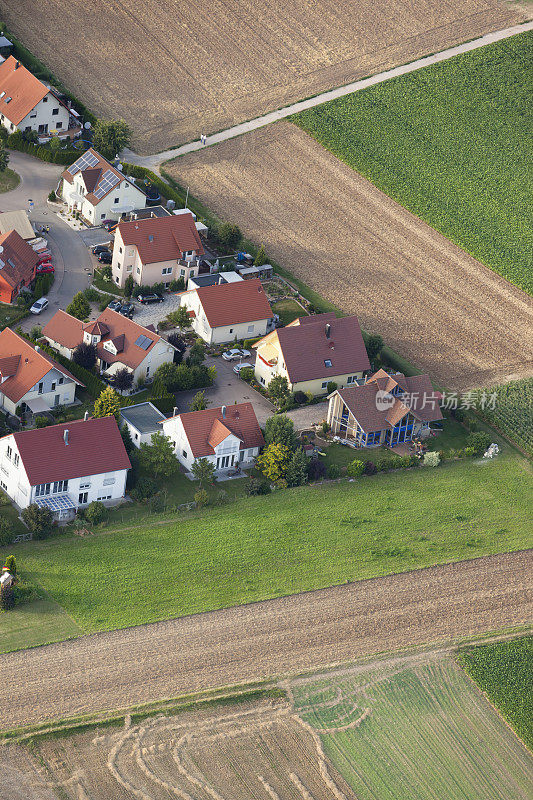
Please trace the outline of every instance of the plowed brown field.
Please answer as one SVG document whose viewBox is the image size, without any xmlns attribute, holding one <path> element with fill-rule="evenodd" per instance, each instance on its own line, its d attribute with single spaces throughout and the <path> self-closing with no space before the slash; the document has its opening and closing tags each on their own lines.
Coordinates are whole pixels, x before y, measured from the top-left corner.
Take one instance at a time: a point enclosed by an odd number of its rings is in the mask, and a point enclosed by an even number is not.
<svg viewBox="0 0 533 800">
<path fill-rule="evenodd" d="M 99 117 L 123 116 L 135 129 L 135 149 L 152 153 L 226 127 L 306 97 L 524 20 L 525 13 L 498 0 L 407 0 L 397 4 L 386 0 L 350 0 L 341 4 L 332 0 L 294 0 L 289 4 L 281 0 L 223 0 L 182 2 L 97 0 L 88 3 L 83 0 L 10 0 L 3 4 L 2 15 L 9 28 Z"/>
<path fill-rule="evenodd" d="M 387 196 L 291 123 L 281 122 L 208 149 L 181 157 L 168 166 L 171 174 L 221 217 L 238 223 L 249 237 L 264 244 L 271 257 L 345 312 L 357 314 L 365 330 L 381 334 L 394 349 L 446 387 L 456 389 L 488 385 L 533 374 L 533 304 L 530 297 L 491 271 Z"/>
</svg>

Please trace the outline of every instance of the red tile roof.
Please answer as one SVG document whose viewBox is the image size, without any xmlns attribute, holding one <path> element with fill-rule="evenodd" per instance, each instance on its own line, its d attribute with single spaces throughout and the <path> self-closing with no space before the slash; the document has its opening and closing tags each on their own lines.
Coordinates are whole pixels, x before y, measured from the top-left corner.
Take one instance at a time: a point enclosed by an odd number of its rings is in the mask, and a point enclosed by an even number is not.
<svg viewBox="0 0 533 800">
<path fill-rule="evenodd" d="M 7 60 L 0 64 L 0 93 L 6 92 L 0 100 L 0 112 L 13 124 L 18 125 L 48 93 L 49 89 L 11 55 Z M 5 103 L 7 96 L 12 98 L 10 102 Z"/>
<path fill-rule="evenodd" d="M 13 288 L 23 285 L 28 286 L 35 276 L 35 271 L 39 256 L 27 242 L 14 230 L 7 233 L 0 235 L 0 246 L 4 248 L 0 255 L 0 278 L 6 282 Z"/>
<path fill-rule="evenodd" d="M 197 255 L 204 255 L 204 250 L 192 214 L 182 214 L 169 216 L 148 218 L 119 223 L 117 230 L 122 238 L 125 246 L 136 246 L 143 264 L 155 263 L 182 258 L 185 252 L 196 251 Z"/>
<path fill-rule="evenodd" d="M 42 330 L 42 335 L 47 338 L 62 345 L 66 348 L 72 350 L 82 341 L 83 335 L 83 322 L 72 316 L 62 310 L 58 310 L 52 318 Z"/>
<path fill-rule="evenodd" d="M 0 391 L 13 402 L 16 403 L 54 367 L 61 373 L 75 382 L 80 386 L 85 386 L 67 370 L 42 351 L 38 351 L 28 342 L 10 329 L 6 327 L 0 334 L 0 362 L 9 357 L 17 356 L 20 358 L 16 372 L 5 380 L 0 386 Z"/>
<path fill-rule="evenodd" d="M 202 411 L 190 412 L 177 415 L 181 420 L 194 457 L 197 458 L 214 454 L 214 448 L 231 433 L 241 440 L 240 449 L 262 447 L 265 443 L 252 404 L 247 402 L 239 404 L 228 406 L 224 417 L 222 413 L 222 407 L 213 408 Z"/>
<path fill-rule="evenodd" d="M 258 321 L 273 318 L 273 313 L 264 290 L 259 279 L 251 279 L 246 281 L 241 281 L 210 286 L 196 289 L 197 294 L 211 328 L 215 328 L 221 326 Z"/>
<path fill-rule="evenodd" d="M 390 376 L 383 370 L 379 370 L 363 385 L 340 389 L 338 393 L 347 407 L 364 431 L 368 433 L 392 428 L 410 411 L 417 420 L 427 422 L 443 419 L 439 404 L 442 394 L 433 390 L 428 374 L 408 377 L 402 374 Z M 403 388 L 405 393 L 394 397 L 390 392 L 397 386 Z"/>
<path fill-rule="evenodd" d="M 65 480 L 88 476 L 130 468 L 131 466 L 115 417 L 111 416 L 97 419 L 80 420 L 28 431 L 24 431 L 13 434 L 22 461 L 29 481 L 32 486 L 59 480 Z M 64 431 L 68 429 L 68 446 L 64 440 Z"/>
<path fill-rule="evenodd" d="M 330 313 L 326 314 L 300 318 L 300 323 L 277 329 L 276 333 L 291 384 L 318 379 L 333 380 L 337 376 L 360 372 L 371 368 L 357 317 L 353 316 L 337 318 Z M 254 345 L 258 350 L 261 346 L 261 341 Z M 331 367 L 325 365 L 326 360 L 331 361 Z M 325 333 L 329 329 L 329 338 Z"/>
</svg>

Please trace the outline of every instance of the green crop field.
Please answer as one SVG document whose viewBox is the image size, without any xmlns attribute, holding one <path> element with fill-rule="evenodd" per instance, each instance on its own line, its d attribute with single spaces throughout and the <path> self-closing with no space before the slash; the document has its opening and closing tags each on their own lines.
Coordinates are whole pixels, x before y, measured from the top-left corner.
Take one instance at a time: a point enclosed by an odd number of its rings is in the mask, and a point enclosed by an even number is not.
<svg viewBox="0 0 533 800">
<path fill-rule="evenodd" d="M 366 578 L 389 574 L 444 562 L 530 547 L 532 543 L 529 501 L 533 481 L 528 461 L 507 451 L 491 463 L 461 462 L 361 478 L 353 483 L 324 484 L 277 492 L 267 496 L 239 499 L 231 504 L 168 520 L 163 517 L 128 521 L 128 527 L 109 527 L 91 537 L 65 536 L 11 546 L 24 577 L 42 587 L 74 620 L 84 632 L 125 627 Z M 9 612 L 1 616 L 0 651 L 13 646 Z M 26 645 L 21 635 L 19 647 Z"/>
<path fill-rule="evenodd" d="M 325 753 L 353 790 L 358 800 L 475 800 L 529 800 L 533 791 L 533 758 L 456 663 L 451 654 L 421 658 L 414 666 L 410 658 L 385 660 L 380 665 L 302 681 L 291 687 L 297 713 L 319 733 Z"/>
<path fill-rule="evenodd" d="M 533 456 L 533 378 L 525 379 L 491 387 L 485 393 L 490 397 L 492 393 L 496 394 L 494 408 L 485 408 L 483 415 L 489 422 L 494 424 L 505 434 L 515 442 L 526 452 Z"/>
<path fill-rule="evenodd" d="M 531 82 L 527 78 L 533 54 L 533 33 L 525 33 L 300 113 L 291 119 L 341 159 L 369 179 L 379 188 L 491 268 L 529 293 L 533 293 L 533 273 L 531 269 L 533 234 L 531 211 L 533 178 L 530 158 L 533 148 L 532 101 Z"/>
<path fill-rule="evenodd" d="M 470 675 L 498 708 L 529 747 L 533 747 L 533 637 L 523 637 L 514 640 L 469 648 L 460 653 L 459 660 Z"/>
</svg>

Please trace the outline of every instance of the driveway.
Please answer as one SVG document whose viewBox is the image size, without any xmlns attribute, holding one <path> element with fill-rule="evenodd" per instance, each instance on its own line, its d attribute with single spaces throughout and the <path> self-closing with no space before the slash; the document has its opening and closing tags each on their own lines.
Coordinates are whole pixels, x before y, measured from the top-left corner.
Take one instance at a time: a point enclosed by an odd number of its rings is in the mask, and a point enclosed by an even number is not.
<svg viewBox="0 0 533 800">
<path fill-rule="evenodd" d="M 180 294 L 165 294 L 163 303 L 156 303 L 143 305 L 135 301 L 135 310 L 134 321 L 141 325 L 146 326 L 151 324 L 157 328 L 157 323 L 162 320 L 170 313 L 176 310 L 180 305 Z"/>
<path fill-rule="evenodd" d="M 21 182 L 18 187 L 10 192 L 0 195 L 0 209 L 4 211 L 29 208 L 29 200 L 33 201 L 34 205 L 29 215 L 31 221 L 39 225 L 50 225 L 50 232 L 47 236 L 55 268 L 55 281 L 48 295 L 50 304 L 48 309 L 39 316 L 31 315 L 21 322 L 21 327 L 25 330 L 30 330 L 32 326 L 38 324 L 44 326 L 59 308 L 65 309 L 74 295 L 89 286 L 91 271 L 91 258 L 88 250 L 79 234 L 56 216 L 54 207 L 47 203 L 47 195 L 56 188 L 59 177 L 64 167 L 43 162 L 23 153 L 10 151 L 10 165 L 21 177 Z"/>
</svg>

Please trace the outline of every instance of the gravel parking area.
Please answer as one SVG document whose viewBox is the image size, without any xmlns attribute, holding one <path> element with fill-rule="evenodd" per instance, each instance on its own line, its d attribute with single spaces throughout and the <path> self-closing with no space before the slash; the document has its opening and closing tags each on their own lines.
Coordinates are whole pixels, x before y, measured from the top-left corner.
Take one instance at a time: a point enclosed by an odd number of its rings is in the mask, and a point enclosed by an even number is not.
<svg viewBox="0 0 533 800">
<path fill-rule="evenodd" d="M 180 294 L 165 294 L 163 303 L 156 303 L 144 305 L 134 300 L 135 310 L 134 321 L 141 325 L 146 326 L 151 324 L 157 328 L 157 323 L 166 317 L 170 313 L 176 310 L 180 305 Z"/>
</svg>

